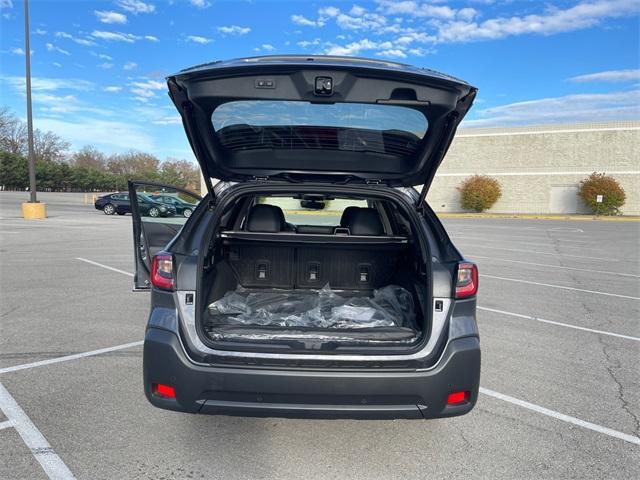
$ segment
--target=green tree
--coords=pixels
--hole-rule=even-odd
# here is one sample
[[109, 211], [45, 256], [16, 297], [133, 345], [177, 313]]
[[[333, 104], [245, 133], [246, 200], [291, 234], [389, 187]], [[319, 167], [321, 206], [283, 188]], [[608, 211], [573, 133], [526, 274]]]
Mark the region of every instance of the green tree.
[[[619, 183], [615, 178], [605, 175], [605, 173], [598, 173], [594, 172], [587, 178], [580, 182], [579, 195], [588, 206], [598, 215], [615, 215], [620, 214], [620, 207], [625, 204], [626, 195], [623, 189]], [[600, 196], [601, 201], [597, 202]]]
[[461, 194], [461, 204], [464, 209], [479, 212], [486, 210], [492, 207], [501, 196], [501, 187], [499, 183], [496, 179], [487, 176], [477, 175], [468, 178], [457, 188]]
[[26, 158], [18, 154], [5, 151], [0, 151], [0, 185], [4, 186], [5, 189], [24, 189], [29, 185], [28, 172], [28, 164]]

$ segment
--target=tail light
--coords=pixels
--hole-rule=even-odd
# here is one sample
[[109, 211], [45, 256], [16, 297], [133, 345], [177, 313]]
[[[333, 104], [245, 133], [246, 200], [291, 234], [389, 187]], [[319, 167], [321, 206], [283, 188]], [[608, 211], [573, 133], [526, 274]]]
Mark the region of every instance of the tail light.
[[458, 266], [456, 289], [456, 298], [461, 299], [471, 297], [477, 294], [478, 288], [478, 270], [475, 264], [467, 262], [461, 262]]
[[454, 392], [449, 394], [447, 398], [447, 405], [457, 405], [469, 402], [470, 392], [466, 391], [460, 391], [458, 392]]
[[154, 384], [153, 389], [154, 393], [160, 396], [170, 398], [175, 398], [176, 396], [174, 387], [168, 385], [162, 384]]
[[166, 290], [174, 290], [173, 259], [172, 255], [165, 253], [159, 253], [154, 256], [152, 262], [151, 281], [152, 285], [158, 288]]

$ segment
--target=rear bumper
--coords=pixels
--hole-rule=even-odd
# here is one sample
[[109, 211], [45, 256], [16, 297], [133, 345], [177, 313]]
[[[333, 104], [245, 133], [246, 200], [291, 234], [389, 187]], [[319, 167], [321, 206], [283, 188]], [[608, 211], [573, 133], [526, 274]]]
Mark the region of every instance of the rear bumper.
[[[469, 412], [477, 400], [480, 372], [480, 350], [478, 337], [466, 337], [449, 342], [438, 364], [429, 371], [383, 371], [378, 369], [352, 371], [330, 370], [290, 370], [249, 367], [220, 367], [196, 365], [187, 358], [176, 335], [166, 330], [147, 328], [144, 346], [144, 383], [145, 393], [150, 402], [159, 408], [194, 413], [233, 415], [307, 418], [435, 418], [461, 415]], [[447, 395], [455, 391], [470, 391], [469, 401], [460, 405], [446, 406]], [[173, 385], [177, 398], [164, 398], [153, 392], [152, 384]]]

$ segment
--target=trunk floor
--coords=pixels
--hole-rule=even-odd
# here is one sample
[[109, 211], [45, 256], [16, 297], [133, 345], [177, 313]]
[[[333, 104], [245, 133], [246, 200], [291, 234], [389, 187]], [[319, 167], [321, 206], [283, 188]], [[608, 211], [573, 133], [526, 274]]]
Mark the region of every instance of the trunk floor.
[[414, 300], [410, 292], [399, 286], [391, 285], [369, 292], [348, 292], [331, 290], [328, 285], [319, 290], [238, 289], [227, 293], [224, 297], [210, 305], [203, 327], [212, 340], [219, 341], [268, 343], [282, 341], [299, 341], [306, 344], [322, 343], [360, 345], [372, 344], [411, 343], [419, 338], [420, 332], [415, 326]]

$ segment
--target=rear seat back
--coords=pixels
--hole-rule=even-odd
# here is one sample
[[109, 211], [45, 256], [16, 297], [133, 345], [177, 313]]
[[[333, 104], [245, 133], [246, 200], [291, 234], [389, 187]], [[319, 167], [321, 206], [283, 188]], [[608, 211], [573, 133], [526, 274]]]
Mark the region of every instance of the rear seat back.
[[[278, 241], [274, 241], [279, 233], [283, 235], [286, 226], [282, 212], [278, 207], [262, 204], [253, 207], [249, 213], [245, 230], [252, 232], [275, 233], [266, 240], [259, 235], [254, 239], [230, 239], [226, 241], [224, 255], [241, 286], [252, 288], [260, 287], [271, 288], [321, 288], [328, 283], [335, 289], [353, 289], [362, 290], [378, 288], [387, 284], [396, 271], [399, 257], [406, 244], [389, 242], [368, 245], [359, 242], [331, 241], [335, 227], [309, 226], [298, 226], [298, 233]], [[370, 208], [348, 207], [343, 215], [345, 222], [344, 228], [349, 230], [352, 236], [384, 236], [384, 229], [377, 210]], [[305, 242], [305, 234], [325, 235], [328, 241]]]

